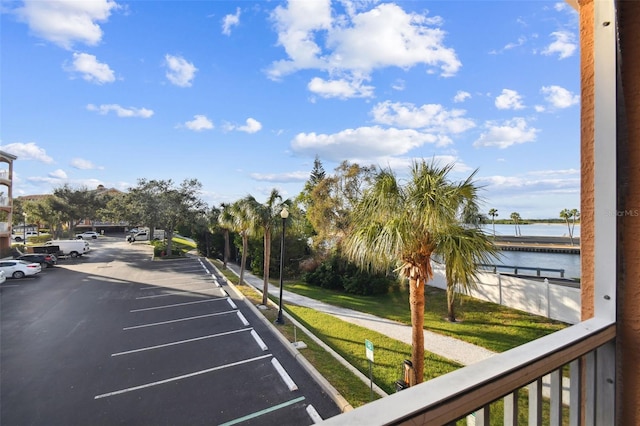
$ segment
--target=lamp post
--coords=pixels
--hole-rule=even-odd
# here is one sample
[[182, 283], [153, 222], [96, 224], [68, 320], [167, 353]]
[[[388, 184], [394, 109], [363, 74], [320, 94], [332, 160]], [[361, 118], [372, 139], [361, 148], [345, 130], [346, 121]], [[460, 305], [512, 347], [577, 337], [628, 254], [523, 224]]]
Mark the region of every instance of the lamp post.
[[25, 212], [23, 212], [23, 242], [26, 246], [26, 227], [27, 213]]
[[279, 309], [277, 318], [274, 323], [281, 325], [285, 323], [283, 316], [282, 304], [283, 296], [283, 268], [284, 264], [285, 244], [284, 246], [285, 238], [285, 226], [286, 220], [289, 215], [289, 212], [286, 206], [284, 206], [280, 214], [282, 221], [281, 253], [280, 260], [280, 279], [279, 302]]

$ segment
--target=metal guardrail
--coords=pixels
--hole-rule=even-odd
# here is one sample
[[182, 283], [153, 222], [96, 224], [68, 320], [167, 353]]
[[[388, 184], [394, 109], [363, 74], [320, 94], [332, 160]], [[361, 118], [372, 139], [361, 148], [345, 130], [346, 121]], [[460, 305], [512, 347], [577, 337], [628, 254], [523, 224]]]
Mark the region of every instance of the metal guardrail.
[[536, 271], [536, 276], [541, 276], [541, 271], [550, 272], [555, 272], [559, 273], [561, 278], [564, 278], [565, 273], [565, 269], [546, 268], [538, 267], [532, 267], [514, 266], [506, 265], [484, 264], [478, 264], [477, 266], [481, 267], [486, 268], [493, 271], [493, 273], [497, 273], [499, 269], [507, 269], [514, 270], [514, 274], [518, 275], [518, 270], [529, 270]]

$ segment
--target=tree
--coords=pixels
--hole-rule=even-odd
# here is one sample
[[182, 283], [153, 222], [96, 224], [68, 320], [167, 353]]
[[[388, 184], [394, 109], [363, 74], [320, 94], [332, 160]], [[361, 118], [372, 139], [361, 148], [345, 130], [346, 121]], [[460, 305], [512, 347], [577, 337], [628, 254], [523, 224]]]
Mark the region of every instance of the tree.
[[172, 180], [153, 180], [139, 179], [137, 187], [130, 189], [130, 200], [133, 206], [132, 215], [138, 215], [149, 228], [150, 232], [150, 239], [152, 239], [156, 227], [164, 228], [167, 245], [166, 252], [172, 254], [172, 240], [175, 230], [179, 225], [191, 223], [204, 214], [205, 205], [199, 198], [199, 194], [202, 184], [196, 179], [186, 179], [177, 187]]
[[251, 196], [247, 197], [247, 204], [254, 228], [254, 234], [262, 233], [263, 237], [263, 293], [262, 304], [267, 306], [268, 300], [268, 294], [269, 274], [271, 251], [271, 237], [273, 227], [276, 220], [280, 218], [280, 213], [284, 205], [290, 204], [290, 201], [282, 202], [282, 197], [276, 189], [272, 189], [271, 193], [264, 204], [258, 202]]
[[97, 196], [96, 191], [90, 191], [86, 188], [74, 189], [66, 184], [61, 187], [54, 189], [53, 194], [54, 196], [51, 202], [53, 208], [60, 213], [63, 221], [68, 223], [68, 228], [71, 234], [73, 234], [78, 223], [88, 218], [92, 219], [97, 217], [97, 212], [106, 205], [105, 199]]
[[220, 207], [220, 213], [218, 217], [218, 223], [223, 232], [224, 240], [223, 265], [224, 269], [228, 268], [227, 267], [227, 263], [229, 259], [230, 255], [230, 232], [234, 227], [234, 219], [233, 215], [231, 211], [231, 205], [226, 203], [222, 203]]
[[488, 214], [492, 217], [493, 236], [495, 237], [495, 219], [498, 215], [498, 210], [494, 208], [490, 209]]
[[253, 219], [251, 215], [251, 210], [249, 205], [251, 197], [248, 196], [233, 203], [229, 208], [229, 212], [233, 218], [232, 230], [240, 236], [242, 240], [242, 249], [240, 270], [239, 285], [244, 285], [244, 272], [246, 268], [246, 262], [248, 250], [248, 239], [254, 230]]
[[306, 216], [314, 231], [313, 245], [318, 257], [323, 258], [331, 250], [338, 251], [342, 240], [349, 231], [351, 223], [350, 216], [354, 206], [361, 197], [364, 190], [369, 187], [376, 170], [375, 166], [364, 167], [344, 161], [335, 169], [335, 174], [324, 178], [316, 183], [310, 193], [306, 207]]
[[403, 187], [390, 169], [383, 170], [376, 174], [372, 186], [365, 191], [361, 200], [357, 203], [352, 216], [353, 228], [344, 241], [345, 254], [361, 268], [379, 272], [387, 272], [392, 268], [397, 268], [401, 277], [408, 279], [412, 327], [412, 359], [417, 383], [423, 382], [424, 356], [424, 329], [425, 285], [433, 276], [431, 258], [443, 237], [459, 227], [458, 220], [459, 208], [465, 201], [476, 198], [477, 188], [472, 180], [475, 172], [462, 182], [454, 183], [447, 178], [454, 165], [439, 166], [421, 160], [413, 163], [409, 180]]
[[455, 307], [455, 297], [457, 293], [468, 293], [477, 286], [477, 280], [478, 264], [484, 264], [491, 263], [500, 252], [495, 245], [481, 229], [458, 226], [452, 226], [449, 232], [441, 236], [438, 242], [436, 251], [442, 258], [445, 263], [448, 321], [456, 322]]
[[514, 224], [515, 230], [515, 235], [517, 236], [521, 236], [520, 228], [519, 223], [521, 221], [521, 217], [519, 213], [515, 212], [512, 212], [510, 216]]
[[580, 218], [580, 214], [579, 210], [574, 208], [570, 211], [572, 220], [572, 222], [570, 231], [571, 243], [573, 246], [573, 240], [574, 232], [576, 221]]

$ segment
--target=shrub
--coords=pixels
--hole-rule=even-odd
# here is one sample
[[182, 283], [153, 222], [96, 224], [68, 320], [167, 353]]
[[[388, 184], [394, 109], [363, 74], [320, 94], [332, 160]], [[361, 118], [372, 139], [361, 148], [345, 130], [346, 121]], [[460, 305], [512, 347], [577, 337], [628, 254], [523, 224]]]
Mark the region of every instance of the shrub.
[[304, 275], [304, 280], [309, 284], [329, 289], [342, 290], [348, 293], [364, 295], [385, 294], [395, 280], [382, 274], [374, 274], [361, 270], [351, 263], [335, 255], [323, 262], [313, 271], [309, 272]]

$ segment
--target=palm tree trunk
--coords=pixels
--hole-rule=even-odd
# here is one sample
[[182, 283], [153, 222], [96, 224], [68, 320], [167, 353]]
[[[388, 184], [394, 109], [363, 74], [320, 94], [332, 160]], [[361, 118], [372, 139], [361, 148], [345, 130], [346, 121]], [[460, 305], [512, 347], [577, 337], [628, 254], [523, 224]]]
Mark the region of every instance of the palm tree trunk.
[[448, 313], [447, 317], [448, 321], [452, 322], [456, 322], [455, 311], [455, 292], [454, 288], [453, 283], [448, 280], [447, 285], [447, 307]]
[[230, 245], [229, 238], [230, 238], [228, 229], [225, 229], [224, 232], [225, 245], [224, 249], [223, 260], [223, 266], [225, 270], [227, 267], [227, 263], [229, 259], [230, 255]]
[[271, 234], [270, 229], [266, 229], [264, 239], [264, 247], [263, 274], [264, 278], [263, 285], [263, 289], [262, 304], [266, 306], [268, 302], [268, 294], [270, 259], [271, 245]]
[[243, 252], [242, 250], [241, 263], [240, 270], [239, 285], [243, 285], [244, 283], [243, 276], [244, 278], [244, 273], [246, 265], [246, 261], [248, 246], [248, 237], [249, 236], [244, 233], [242, 235]]
[[412, 333], [412, 362], [414, 370], [416, 384], [422, 383], [424, 378], [423, 374], [424, 366], [424, 316], [425, 296], [424, 279], [422, 285], [419, 278], [410, 278], [409, 282], [410, 288], [409, 300], [411, 313]]

